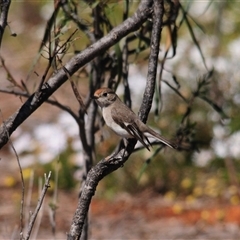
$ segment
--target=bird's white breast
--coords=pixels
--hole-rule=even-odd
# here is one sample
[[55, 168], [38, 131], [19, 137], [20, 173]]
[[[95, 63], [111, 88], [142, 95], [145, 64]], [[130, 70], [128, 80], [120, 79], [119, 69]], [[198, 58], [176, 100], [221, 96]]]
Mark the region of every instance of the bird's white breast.
[[129, 133], [114, 121], [112, 117], [111, 108], [109, 107], [105, 107], [107, 108], [103, 108], [102, 111], [103, 117], [107, 126], [111, 128], [115, 133], [123, 138], [128, 138], [132, 137]]

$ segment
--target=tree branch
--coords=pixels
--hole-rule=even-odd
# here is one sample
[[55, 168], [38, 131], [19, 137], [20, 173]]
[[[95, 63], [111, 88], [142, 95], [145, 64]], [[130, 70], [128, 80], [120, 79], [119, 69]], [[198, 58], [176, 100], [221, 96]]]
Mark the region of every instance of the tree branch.
[[91, 200], [95, 193], [98, 184], [102, 178], [114, 171], [123, 166], [123, 165], [127, 160], [133, 151], [137, 140], [131, 140], [125, 150], [122, 145], [119, 152], [109, 159], [103, 159], [89, 171], [86, 179], [85, 184], [82, 188], [81, 195], [79, 199], [77, 208], [74, 215], [68, 236], [67, 240], [76, 240], [80, 238], [85, 219], [88, 211]]
[[151, 46], [149, 59], [147, 80], [145, 90], [143, 97], [143, 101], [139, 111], [139, 116], [143, 122], [146, 122], [147, 120], [148, 115], [151, 109], [153, 96], [154, 94], [156, 82], [156, 78], [158, 62], [159, 49], [160, 43], [160, 39], [163, 21], [162, 20], [164, 12], [164, 9], [163, 0], [154, 0], [154, 4], [153, 9], [154, 9], [153, 16], [153, 26], [152, 31], [151, 42], [150, 46]]
[[[69, 76], [66, 73], [66, 68], [70, 76], [72, 75], [82, 67], [94, 58], [118, 42], [122, 38], [131, 32], [137, 30], [148, 17], [152, 9], [150, 8], [152, 1], [142, 1], [138, 9], [134, 15], [115, 28], [107, 35], [96, 42], [80, 53], [75, 56], [62, 68], [45, 83], [43, 85], [41, 89], [33, 94], [22, 106], [19, 110], [18, 110], [10, 117], [0, 127], [0, 149], [8, 142], [8, 138], [19, 125], [24, 121], [52, 95], [62, 84], [66, 82]], [[7, 129], [8, 135], [6, 132]]]
[[1, 45], [3, 36], [5, 28], [7, 25], [7, 21], [8, 13], [11, 2], [11, 0], [3, 0], [2, 2], [1, 0], [0, 7], [0, 47]]

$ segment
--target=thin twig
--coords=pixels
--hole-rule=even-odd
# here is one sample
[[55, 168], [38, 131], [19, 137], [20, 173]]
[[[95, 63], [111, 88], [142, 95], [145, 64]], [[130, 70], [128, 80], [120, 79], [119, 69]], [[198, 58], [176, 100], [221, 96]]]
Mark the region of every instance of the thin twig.
[[163, 79], [161, 81], [163, 82], [171, 88], [185, 103], [188, 103], [188, 100], [182, 95], [178, 89], [173, 86], [167, 81]]
[[[77, 28], [68, 38], [62, 45], [59, 45], [59, 36], [58, 38], [59, 33], [57, 32], [56, 32], [54, 37], [54, 41], [49, 40], [48, 54], [49, 54], [48, 60], [48, 64], [41, 79], [40, 83], [38, 87], [38, 91], [40, 91], [44, 82], [45, 82], [47, 76], [49, 72], [51, 67], [53, 66], [56, 68], [53, 70], [57, 71], [56, 60], [57, 58], [61, 64], [61, 61], [59, 57], [57, 56], [60, 54], [64, 54], [67, 50], [67, 44], [71, 41], [73, 36], [77, 31]], [[53, 50], [52, 51], [52, 46], [53, 42], [54, 44]], [[62, 67], [63, 67], [62, 63], [61, 66]], [[49, 37], [50, 38], [50, 34]]]
[[86, 115], [87, 113], [86, 107], [85, 105], [78, 90], [76, 85], [72, 79], [66, 68], [63, 67], [65, 66], [62, 66], [64, 70], [68, 76], [69, 80], [70, 81], [73, 92], [80, 106], [82, 112], [83, 111]]
[[38, 203], [33, 214], [32, 214], [30, 222], [28, 228], [27, 234], [25, 239], [28, 240], [30, 237], [33, 227], [39, 211], [41, 207], [46, 194], [47, 190], [50, 186], [49, 184], [51, 176], [51, 170], [48, 175], [47, 177], [45, 173], [44, 176], [45, 174], [45, 183], [43, 188], [39, 199], [38, 198]]

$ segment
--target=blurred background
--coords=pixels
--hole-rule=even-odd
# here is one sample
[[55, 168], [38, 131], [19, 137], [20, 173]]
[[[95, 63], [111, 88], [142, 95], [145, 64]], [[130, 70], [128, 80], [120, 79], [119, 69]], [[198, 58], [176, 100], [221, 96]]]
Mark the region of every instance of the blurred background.
[[[194, 150], [177, 152], [170, 149], [159, 150], [158, 146], [153, 146], [153, 151], [141, 150], [134, 153], [122, 168], [104, 178], [100, 183], [92, 203], [91, 218], [92, 225], [91, 236], [95, 239], [112, 238], [110, 237], [147, 239], [159, 237], [181, 238], [216, 237], [220, 239], [237, 239], [240, 235], [240, 194], [239, 190], [240, 170], [240, 123], [239, 119], [240, 91], [239, 79], [240, 41], [239, 3], [234, 1], [181, 1], [181, 8], [176, 16], [175, 29], [167, 24], [163, 27], [160, 48], [158, 74], [157, 89], [148, 123], [155, 129], [160, 129], [162, 134], [170, 139], [182, 136], [194, 145]], [[35, 237], [50, 236], [54, 225], [48, 224], [55, 214], [56, 236], [63, 236], [68, 231], [77, 202], [77, 198], [84, 167], [84, 159], [78, 125], [72, 116], [67, 112], [46, 102], [20, 126], [10, 138], [19, 157], [25, 181], [27, 195], [30, 199], [25, 211], [31, 211], [36, 204], [39, 190], [44, 174], [52, 171], [51, 187], [45, 200]], [[8, 18], [9, 27], [6, 28], [1, 48], [1, 90], [8, 89], [11, 94], [0, 92], [1, 123], [8, 118], [22, 105], [26, 98], [17, 94], [21, 90], [22, 82], [31, 93], [35, 92], [47, 65], [49, 53], [45, 48], [43, 37], [46, 33], [46, 25], [56, 8], [54, 1], [12, 1]], [[2, 197], [0, 201], [0, 215], [2, 237], [14, 236], [18, 230], [21, 193], [21, 181], [16, 157], [10, 143], [0, 151], [0, 188]], [[128, 73], [128, 85], [131, 92], [132, 108], [137, 113], [141, 103], [146, 80], [149, 54], [148, 39], [139, 39], [129, 40]], [[110, 28], [119, 25], [123, 20], [123, 13], [126, 9], [125, 1], [82, 1], [68, 4], [76, 7], [78, 15], [86, 26], [93, 31], [93, 8], [105, 12], [102, 16], [107, 24], [103, 26], [102, 35], [106, 35]], [[96, 159], [93, 164], [111, 153], [120, 139], [104, 126], [96, 134]], [[63, 64], [91, 43], [83, 30], [79, 29], [68, 44], [61, 60]], [[53, 96], [53, 99], [68, 107], [74, 112], [79, 112], [79, 104], [72, 91], [70, 82], [66, 82]], [[57, 13], [55, 31], [58, 31], [60, 41], [65, 42], [78, 27], [60, 9]], [[88, 64], [74, 76], [74, 81], [83, 100], [88, 97], [91, 68]], [[108, 53], [114, 59], [117, 67], [123, 56], [124, 39], [116, 46], [111, 48]], [[125, 83], [121, 78], [118, 84], [117, 92], [124, 100]], [[138, 1], [129, 2], [128, 11], [130, 17], [137, 9]], [[165, 21], [169, 19], [172, 1], [165, 1]], [[106, 84], [112, 72], [108, 71], [102, 84]], [[118, 83], [119, 71], [116, 70], [114, 78]], [[108, 232], [110, 221], [113, 225], [112, 232]], [[47, 75], [47, 80], [54, 71], [53, 67]], [[137, 226], [134, 231], [130, 231], [130, 226]], [[145, 44], [140, 45], [140, 40]]]

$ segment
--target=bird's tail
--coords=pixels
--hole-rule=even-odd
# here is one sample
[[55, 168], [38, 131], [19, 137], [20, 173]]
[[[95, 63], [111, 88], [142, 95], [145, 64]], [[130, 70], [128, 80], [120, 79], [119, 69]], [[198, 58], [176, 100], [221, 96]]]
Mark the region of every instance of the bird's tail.
[[148, 128], [148, 132], [145, 132], [145, 135], [148, 137], [153, 137], [161, 142], [166, 145], [174, 149], [177, 149], [178, 148], [177, 144], [173, 143], [170, 141], [166, 139], [159, 134], [155, 132], [155, 131], [150, 128]]

